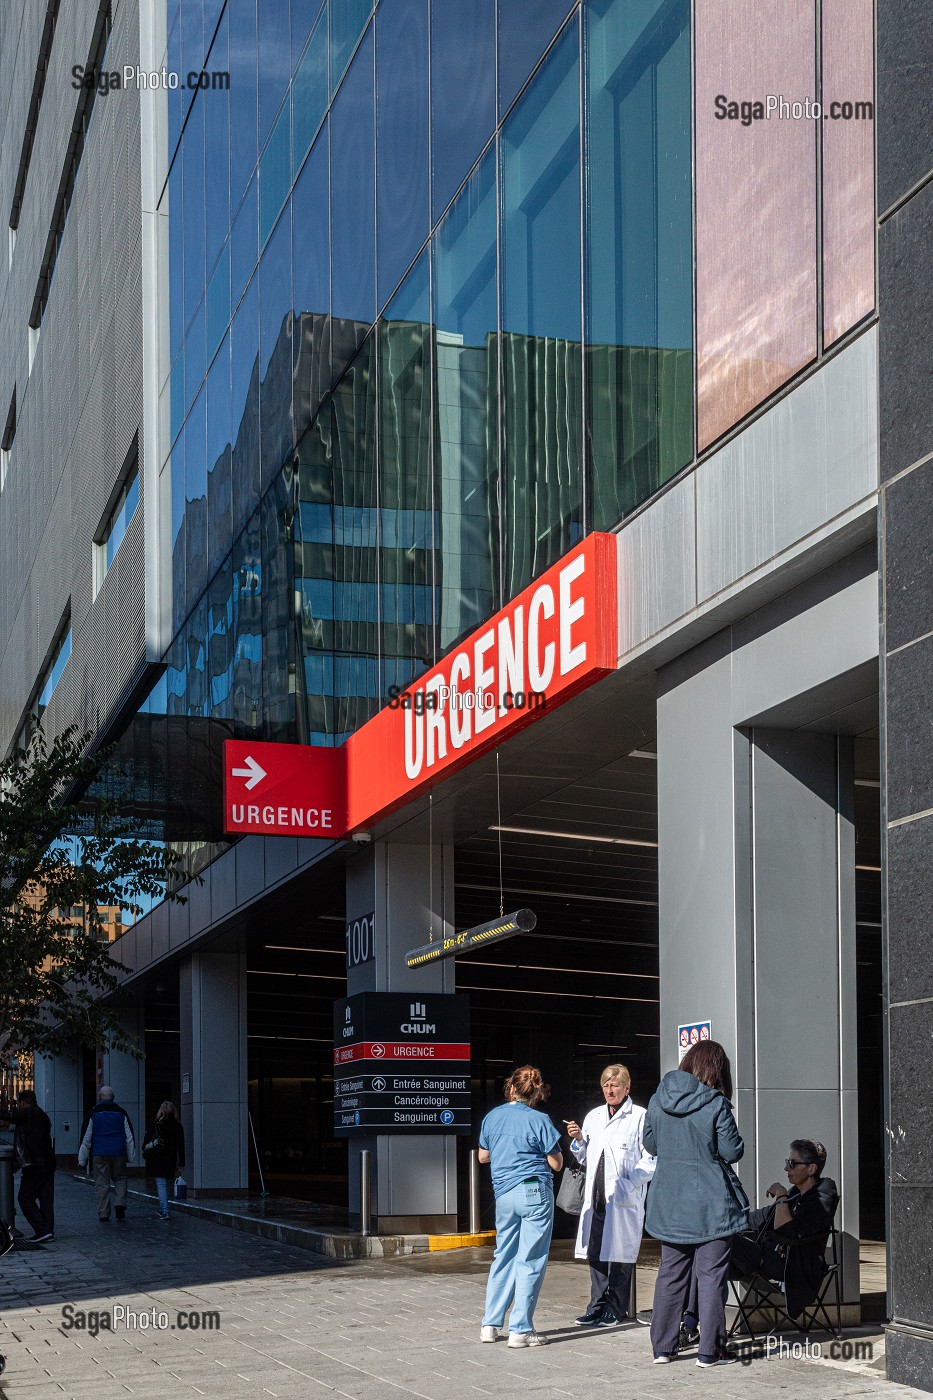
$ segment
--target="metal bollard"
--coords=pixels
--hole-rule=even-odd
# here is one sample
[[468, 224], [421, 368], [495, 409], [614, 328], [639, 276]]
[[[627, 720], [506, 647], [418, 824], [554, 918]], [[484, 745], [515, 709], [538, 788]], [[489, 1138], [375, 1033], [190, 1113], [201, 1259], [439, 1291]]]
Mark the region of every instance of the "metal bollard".
[[362, 1149], [360, 1155], [360, 1199], [361, 1233], [364, 1237], [371, 1235], [371, 1182], [370, 1163], [371, 1153], [369, 1149]]
[[12, 1229], [14, 1225], [15, 1212], [14, 1201], [14, 1148], [3, 1143], [0, 1147], [0, 1218]]
[[480, 1167], [477, 1149], [472, 1149], [470, 1153], [469, 1164], [469, 1233], [476, 1236], [481, 1230], [480, 1195]]
[[634, 1319], [638, 1310], [637, 1301], [637, 1262], [633, 1267], [631, 1277], [629, 1313], [629, 1318]]

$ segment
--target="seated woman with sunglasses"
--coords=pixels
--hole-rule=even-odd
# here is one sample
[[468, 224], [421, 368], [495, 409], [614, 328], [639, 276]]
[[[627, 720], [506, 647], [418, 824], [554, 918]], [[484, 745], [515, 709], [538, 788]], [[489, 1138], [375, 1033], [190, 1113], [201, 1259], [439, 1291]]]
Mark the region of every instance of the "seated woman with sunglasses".
[[825, 1251], [839, 1199], [836, 1183], [822, 1175], [826, 1160], [826, 1150], [821, 1143], [808, 1139], [793, 1140], [784, 1166], [789, 1186], [777, 1182], [768, 1187], [767, 1194], [775, 1204], [749, 1212], [749, 1233], [735, 1236], [732, 1243], [729, 1276], [737, 1280], [756, 1272], [783, 1284], [789, 1316], [795, 1317], [817, 1296], [826, 1268]]

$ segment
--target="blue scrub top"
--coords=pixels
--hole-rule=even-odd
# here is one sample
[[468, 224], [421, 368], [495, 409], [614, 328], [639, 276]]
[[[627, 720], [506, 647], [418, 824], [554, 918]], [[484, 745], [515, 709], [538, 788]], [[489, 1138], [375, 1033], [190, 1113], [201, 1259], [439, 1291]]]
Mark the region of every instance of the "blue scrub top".
[[489, 1152], [493, 1186], [496, 1197], [504, 1194], [523, 1181], [535, 1177], [547, 1182], [551, 1172], [546, 1156], [554, 1151], [560, 1141], [560, 1134], [545, 1114], [522, 1103], [504, 1103], [492, 1111], [483, 1119], [478, 1144]]

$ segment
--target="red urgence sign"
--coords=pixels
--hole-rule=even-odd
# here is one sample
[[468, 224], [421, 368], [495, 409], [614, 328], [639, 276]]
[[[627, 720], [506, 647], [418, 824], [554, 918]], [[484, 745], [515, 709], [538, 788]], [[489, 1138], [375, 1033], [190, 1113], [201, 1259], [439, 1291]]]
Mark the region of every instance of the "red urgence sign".
[[616, 537], [592, 534], [385, 707], [338, 749], [232, 740], [225, 743], [225, 830], [230, 834], [249, 832], [340, 838], [367, 827], [475, 758], [617, 667]]

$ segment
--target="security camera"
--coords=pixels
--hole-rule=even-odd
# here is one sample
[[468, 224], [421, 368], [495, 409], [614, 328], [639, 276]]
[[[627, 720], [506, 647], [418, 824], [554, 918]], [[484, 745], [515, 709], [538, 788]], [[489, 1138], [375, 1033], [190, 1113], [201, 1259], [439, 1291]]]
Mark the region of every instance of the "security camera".
[[351, 835], [351, 840], [355, 843], [360, 845], [370, 843], [372, 839], [371, 834], [367, 832], [356, 832]]

